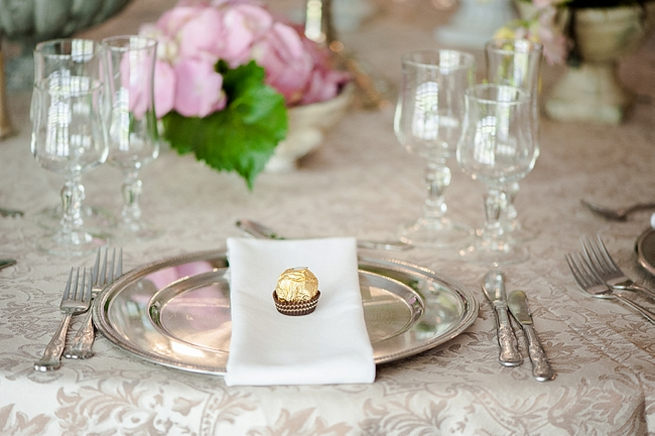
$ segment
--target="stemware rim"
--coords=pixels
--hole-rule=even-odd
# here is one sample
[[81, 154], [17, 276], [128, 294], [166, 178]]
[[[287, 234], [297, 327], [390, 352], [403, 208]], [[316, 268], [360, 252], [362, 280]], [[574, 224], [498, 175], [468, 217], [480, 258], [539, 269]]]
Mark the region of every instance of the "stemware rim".
[[61, 57], [63, 58], [72, 56], [72, 53], [49, 53], [42, 51], [43, 48], [49, 46], [54, 46], [65, 42], [82, 41], [86, 43], [90, 43], [90, 45], [94, 46], [94, 50], [90, 53], [94, 54], [98, 54], [100, 49], [102, 49], [102, 45], [97, 41], [93, 39], [87, 38], [57, 38], [39, 42], [36, 44], [33, 51], [35, 55], [38, 54], [39, 56], [51, 58], [57, 58]]
[[[401, 57], [401, 62], [406, 65], [423, 66], [427, 68], [435, 68], [452, 70], [472, 68], [475, 64], [475, 56], [471, 53], [459, 50], [451, 49], [438, 49], [419, 49], [404, 53]], [[442, 65], [431, 62], [422, 62], [411, 58], [414, 56], [424, 54], [441, 54], [443, 53], [454, 53], [458, 54], [459, 63], [452, 65]]]
[[[101, 40], [100, 44], [110, 50], [123, 52], [135, 50], [146, 50], [151, 49], [157, 46], [158, 42], [156, 39], [145, 36], [133, 34], [123, 34], [121, 35], [116, 35], [104, 38]], [[124, 45], [114, 44], [115, 42], [124, 41], [135, 41], [133, 40], [143, 41], [144, 44], [136, 46], [129, 44]]]
[[[499, 104], [508, 106], [512, 106], [529, 103], [530, 99], [530, 93], [520, 88], [515, 86], [492, 83], [479, 83], [470, 87], [465, 90], [465, 95], [467, 99], [471, 99], [484, 104]], [[503, 88], [515, 91], [519, 98], [507, 100], [499, 100], [486, 97], [482, 97], [474, 95], [474, 92], [483, 89], [490, 89], [492, 88]]]
[[[511, 44], [514, 48], [519, 41], [523, 45], [534, 48], [536, 52], [541, 54], [544, 48], [543, 44], [539, 42], [527, 39], [507, 38], [495, 38], [490, 40], [485, 43], [485, 51], [492, 50], [499, 53], [506, 54], [512, 54], [518, 51], [508, 48], [504, 48], [504, 44], [507, 43]], [[495, 44], [498, 44], [503, 42], [503, 46], [495, 46]], [[530, 50], [523, 50], [520, 52], [528, 53]]]

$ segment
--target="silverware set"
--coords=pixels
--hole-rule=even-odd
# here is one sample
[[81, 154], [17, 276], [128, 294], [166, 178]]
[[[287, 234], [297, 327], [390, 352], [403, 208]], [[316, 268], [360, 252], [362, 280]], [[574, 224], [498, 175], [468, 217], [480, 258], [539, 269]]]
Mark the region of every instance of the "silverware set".
[[[44, 372], [60, 368], [62, 353], [65, 358], [79, 359], [85, 359], [93, 356], [92, 347], [95, 337], [95, 332], [92, 320], [91, 303], [104, 286], [108, 285], [122, 274], [122, 248], [118, 250], [112, 248], [111, 255], [106, 247], [103, 251], [99, 247], [93, 267], [90, 271], [86, 268], [72, 268], [69, 274], [60, 305], [60, 309], [65, 315], [57, 330], [46, 347], [41, 359], [34, 363], [35, 370]], [[66, 346], [69, 327], [72, 316], [85, 314], [80, 326], [68, 348]]]
[[600, 236], [596, 235], [594, 239], [585, 236], [580, 239], [582, 250], [578, 252], [566, 254], [566, 261], [576, 281], [582, 290], [596, 298], [615, 300], [625, 305], [639, 313], [650, 322], [655, 324], [655, 313], [628, 296], [632, 292], [640, 293], [648, 298], [655, 299], [654, 291], [636, 283], [625, 275], [613, 260]]
[[532, 375], [538, 381], [546, 381], [551, 380], [555, 377], [555, 373], [549, 363], [544, 350], [535, 331], [532, 317], [528, 306], [527, 297], [524, 292], [519, 290], [511, 292], [508, 299], [505, 289], [505, 278], [503, 272], [492, 270], [485, 275], [482, 285], [483, 292], [493, 307], [496, 319], [497, 329], [497, 337], [499, 345], [499, 361], [502, 365], [510, 367], [522, 365], [523, 358], [520, 352], [517, 339], [509, 315], [508, 310], [523, 330], [528, 344], [528, 354], [532, 364]]

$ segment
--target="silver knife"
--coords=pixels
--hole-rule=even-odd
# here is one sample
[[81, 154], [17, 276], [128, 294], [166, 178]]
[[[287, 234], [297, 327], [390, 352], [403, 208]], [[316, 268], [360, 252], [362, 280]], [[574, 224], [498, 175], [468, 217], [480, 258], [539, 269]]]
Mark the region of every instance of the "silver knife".
[[[235, 225], [246, 233], [256, 238], [282, 240], [286, 238], [276, 232], [272, 229], [258, 222], [245, 219], [236, 221]], [[361, 249], [384, 250], [398, 250], [403, 251], [412, 248], [412, 245], [399, 241], [358, 240], [357, 239], [357, 247]]]
[[527, 338], [529, 355], [532, 362], [532, 370], [534, 378], [539, 381], [546, 381], [551, 380], [556, 376], [548, 361], [544, 350], [533, 327], [533, 320], [528, 307], [527, 297], [523, 291], [517, 290], [509, 294], [508, 301], [508, 305], [512, 314], [522, 327]]
[[501, 271], [491, 270], [485, 276], [482, 285], [483, 292], [495, 309], [497, 324], [497, 334], [498, 342], [500, 347], [499, 358], [500, 363], [505, 366], [517, 366], [521, 364], [523, 360], [518, 348], [518, 343], [510, 322], [504, 284], [504, 275]]

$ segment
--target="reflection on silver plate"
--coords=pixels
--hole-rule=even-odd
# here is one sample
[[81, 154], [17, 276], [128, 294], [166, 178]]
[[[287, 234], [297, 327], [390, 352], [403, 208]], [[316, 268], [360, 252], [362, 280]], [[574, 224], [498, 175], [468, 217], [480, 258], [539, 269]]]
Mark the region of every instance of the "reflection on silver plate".
[[[228, 274], [229, 269], [224, 250], [189, 254], [164, 260], [130, 271], [106, 288], [97, 299], [93, 309], [94, 320], [97, 327], [108, 339], [120, 347], [148, 361], [188, 371], [212, 374], [224, 374], [228, 355], [231, 330]], [[423, 268], [398, 261], [367, 258], [359, 258], [359, 274], [366, 324], [377, 364], [394, 361], [428, 350], [457, 336], [475, 321], [478, 311], [478, 302], [458, 287]]]
[[642, 233], [637, 240], [636, 244], [636, 248], [639, 264], [651, 274], [655, 276], [655, 229], [648, 229]]

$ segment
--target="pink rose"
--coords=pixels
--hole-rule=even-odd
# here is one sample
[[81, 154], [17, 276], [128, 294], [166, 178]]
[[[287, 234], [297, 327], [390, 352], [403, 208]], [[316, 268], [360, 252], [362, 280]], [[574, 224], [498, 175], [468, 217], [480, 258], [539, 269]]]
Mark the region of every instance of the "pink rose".
[[302, 98], [304, 90], [309, 80], [313, 67], [313, 60], [311, 55], [305, 50], [300, 36], [296, 30], [284, 23], [275, 23], [270, 31], [253, 47], [252, 56], [266, 71], [266, 83], [272, 86], [285, 97], [287, 105], [297, 104]]
[[184, 116], [191, 116], [204, 117], [215, 111], [220, 110], [226, 105], [226, 98], [222, 88], [223, 80], [222, 76], [214, 71], [214, 64], [195, 59], [188, 58], [182, 60], [175, 65], [176, 84], [175, 85], [175, 100], [174, 107], [177, 112]]

